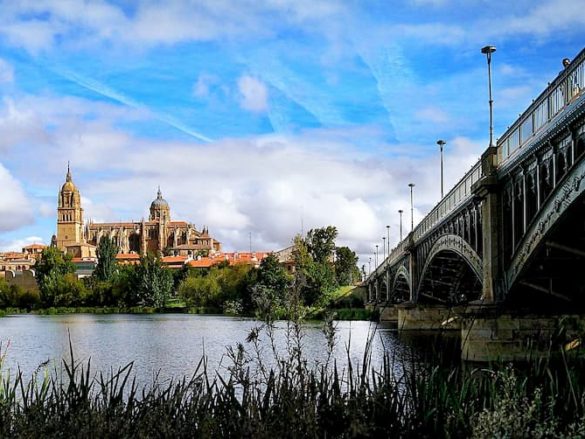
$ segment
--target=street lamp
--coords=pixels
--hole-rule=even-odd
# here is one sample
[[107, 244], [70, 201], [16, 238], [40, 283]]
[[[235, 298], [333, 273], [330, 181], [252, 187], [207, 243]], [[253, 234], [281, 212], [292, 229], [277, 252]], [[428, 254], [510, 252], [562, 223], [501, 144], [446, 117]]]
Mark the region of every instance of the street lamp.
[[388, 252], [388, 256], [390, 256], [390, 244], [389, 235], [390, 225], [386, 225], [387, 231], [387, 240]]
[[383, 261], [385, 261], [386, 257], [386, 237], [382, 237], [383, 241], [383, 257], [384, 255]]
[[372, 259], [373, 258], [369, 257], [368, 266], [368, 272], [370, 276], [371, 274], [371, 263]]
[[398, 210], [400, 217], [400, 231], [399, 229], [400, 235], [400, 242], [402, 241], [403, 237], [402, 219], [403, 214], [403, 210]]
[[410, 190], [411, 208], [411, 232], [412, 232], [414, 227], [413, 226], [414, 223], [413, 218], [413, 189], [415, 185], [414, 183], [409, 183]]
[[492, 53], [496, 52], [496, 47], [487, 45], [481, 49], [481, 53], [485, 54], [487, 59], [488, 71], [488, 81], [489, 103], [489, 113], [490, 111], [489, 119], [490, 117], [489, 135], [490, 139], [489, 144], [490, 147], [493, 147], [493, 102], [492, 95], [491, 72], [491, 63]]
[[438, 140], [437, 143], [439, 145], [440, 149], [440, 163], [441, 169], [440, 167], [441, 173], [441, 199], [443, 199], [444, 195], [444, 176], [443, 167], [444, 169], [443, 160], [443, 154], [444, 146], [446, 142], [442, 140]]
[[375, 260], [375, 266], [377, 270], [378, 264], [378, 249], [379, 245], [377, 244], [376, 243]]

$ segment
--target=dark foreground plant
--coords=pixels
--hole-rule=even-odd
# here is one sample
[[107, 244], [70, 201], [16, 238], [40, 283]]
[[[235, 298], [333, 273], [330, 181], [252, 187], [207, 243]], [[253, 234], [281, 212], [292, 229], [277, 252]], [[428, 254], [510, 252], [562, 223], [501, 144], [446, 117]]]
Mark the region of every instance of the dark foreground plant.
[[[367, 353], [362, 365], [350, 364], [342, 371], [328, 362], [312, 368], [302, 354], [302, 338], [294, 341], [300, 326], [291, 323], [288, 330], [292, 339], [284, 353], [273, 351], [277, 361], [271, 368], [258, 359], [258, 337], [265, 331], [269, 336], [275, 327], [269, 322], [254, 329], [248, 338], [251, 350], [239, 345], [229, 353], [233, 364], [224, 375], [209, 371], [203, 359], [191, 378], [160, 385], [139, 388], [133, 378], [132, 364], [106, 375], [92, 373], [90, 362], [80, 364], [75, 362], [72, 349], [69, 360], [63, 361], [62, 374], [36, 374], [31, 378], [18, 373], [13, 378], [4, 374], [0, 386], [0, 436], [5, 437], [195, 437], [228, 438], [414, 437], [421, 438], [461, 437], [500, 438], [533, 437], [583, 437], [585, 430], [583, 415], [585, 380], [579, 360], [564, 360], [557, 366], [547, 361], [539, 361], [520, 369], [504, 366], [489, 369], [435, 366], [430, 363], [386, 357], [377, 370], [370, 368]], [[327, 324], [328, 349], [333, 349], [334, 326]]]

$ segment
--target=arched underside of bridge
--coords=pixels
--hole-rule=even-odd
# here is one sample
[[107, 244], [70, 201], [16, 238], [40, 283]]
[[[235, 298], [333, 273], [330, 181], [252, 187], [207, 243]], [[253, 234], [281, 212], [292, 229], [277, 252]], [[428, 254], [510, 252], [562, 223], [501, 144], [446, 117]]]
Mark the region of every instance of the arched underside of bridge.
[[388, 289], [387, 285], [386, 280], [381, 280], [379, 286], [379, 292], [378, 301], [382, 302], [386, 302], [388, 299]]
[[482, 288], [481, 275], [482, 271], [480, 258], [474, 250], [460, 237], [452, 235], [446, 235], [437, 240], [430, 252], [422, 271], [417, 296], [419, 303], [439, 303], [449, 305], [463, 304], [481, 298]]
[[[509, 292], [505, 300], [507, 305], [511, 308], [545, 312], [585, 312], [585, 187], [578, 187], [574, 180], [566, 190], [560, 193], [565, 199], [569, 190], [579, 192], [567, 206], [553, 200], [551, 208], [557, 215], [551, 215], [545, 210], [536, 223], [533, 233], [529, 234], [514, 260], [507, 276], [509, 288]], [[556, 216], [556, 220], [547, 226], [544, 222]], [[520, 252], [527, 253], [529, 248], [533, 250], [522, 259]], [[585, 186], [585, 179], [579, 184]]]
[[395, 276], [391, 292], [391, 301], [395, 304], [405, 302], [411, 300], [411, 287], [409, 274], [407, 270], [402, 266], [397, 272]]

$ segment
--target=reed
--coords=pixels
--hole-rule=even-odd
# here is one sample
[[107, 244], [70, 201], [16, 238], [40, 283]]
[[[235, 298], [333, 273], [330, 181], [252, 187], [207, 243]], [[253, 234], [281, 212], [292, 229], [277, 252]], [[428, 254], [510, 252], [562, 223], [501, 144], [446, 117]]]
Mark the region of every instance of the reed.
[[[440, 358], [430, 361], [412, 357], [386, 356], [380, 368], [371, 368], [369, 345], [360, 364], [352, 364], [348, 354], [348, 363], [342, 368], [329, 357], [325, 363], [314, 366], [302, 355], [302, 325], [292, 322], [288, 326], [289, 341], [284, 352], [259, 342], [260, 337], [273, 337], [274, 325], [269, 321], [252, 329], [246, 344], [236, 346], [228, 352], [230, 363], [226, 373], [208, 370], [205, 360], [200, 361], [193, 376], [168, 383], [139, 387], [133, 377], [132, 364], [106, 374], [92, 372], [91, 363], [76, 363], [72, 346], [59, 372], [48, 373], [41, 368], [30, 378], [18, 373], [11, 376], [4, 372], [0, 384], [0, 437], [199, 437], [222, 438], [241, 437], [260, 438], [383, 437], [416, 438], [502, 437], [583, 437], [585, 433], [584, 405], [585, 397], [585, 378], [582, 373], [583, 360], [563, 355], [557, 363], [547, 359], [516, 366], [498, 364], [482, 367], [447, 364]], [[333, 350], [335, 327], [330, 319], [324, 327], [328, 349]], [[266, 345], [273, 355], [271, 367], [264, 361]], [[0, 351], [0, 372], [4, 355]]]

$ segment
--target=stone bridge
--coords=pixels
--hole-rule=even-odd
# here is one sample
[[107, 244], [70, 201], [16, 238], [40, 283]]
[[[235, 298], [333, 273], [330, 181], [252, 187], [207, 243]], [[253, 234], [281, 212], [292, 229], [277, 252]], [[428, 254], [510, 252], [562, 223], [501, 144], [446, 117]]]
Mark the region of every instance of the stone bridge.
[[584, 312], [585, 306], [585, 48], [509, 128], [493, 147], [488, 147], [479, 160], [414, 229], [365, 280], [370, 303], [380, 306], [432, 306], [449, 308], [476, 305], [485, 307], [490, 305], [513, 312]]

